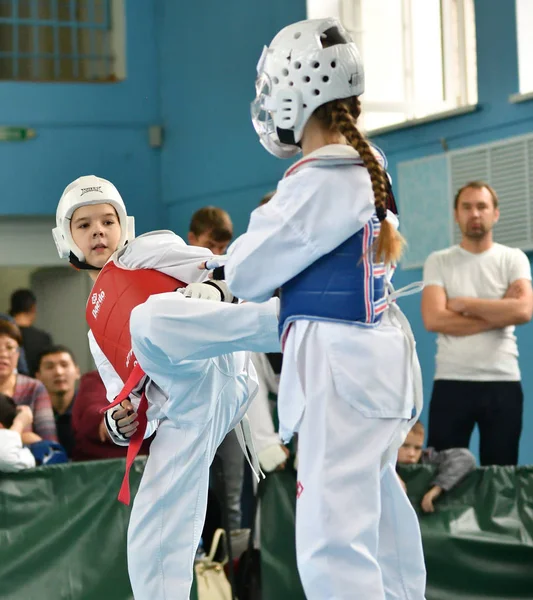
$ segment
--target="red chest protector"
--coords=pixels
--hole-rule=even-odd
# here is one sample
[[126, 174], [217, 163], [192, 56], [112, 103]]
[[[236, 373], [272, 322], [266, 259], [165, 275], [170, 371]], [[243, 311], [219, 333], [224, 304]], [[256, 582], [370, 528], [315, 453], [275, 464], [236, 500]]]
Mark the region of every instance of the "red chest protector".
[[[130, 270], [119, 267], [113, 262], [109, 262], [102, 269], [94, 285], [86, 307], [86, 319], [97, 344], [125, 384], [118, 396], [102, 412], [120, 404], [138, 386], [145, 374], [133, 355], [129, 325], [132, 309], [145, 302], [151, 295], [174, 291], [178, 288], [185, 287], [186, 284], [154, 269], [138, 269]], [[142, 444], [147, 423], [146, 414], [148, 406], [143, 387], [142, 397], [137, 411], [139, 424], [136, 431], [130, 439], [126, 462], [126, 471], [118, 499], [128, 505], [130, 500], [129, 483], [129, 473], [131, 466]]]

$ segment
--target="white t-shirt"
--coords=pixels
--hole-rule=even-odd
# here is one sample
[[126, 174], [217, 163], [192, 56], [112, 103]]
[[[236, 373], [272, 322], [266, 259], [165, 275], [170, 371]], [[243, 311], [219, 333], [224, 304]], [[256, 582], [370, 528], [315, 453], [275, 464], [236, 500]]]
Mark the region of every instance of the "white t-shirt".
[[[430, 254], [424, 266], [424, 284], [442, 286], [448, 298], [452, 298], [464, 296], [488, 299], [500, 299], [504, 297], [510, 285], [518, 279], [531, 279], [531, 268], [528, 258], [521, 250], [495, 243], [489, 250], [479, 254], [470, 253], [458, 245]], [[518, 364], [518, 351], [513, 326], [502, 328], [467, 336], [438, 335], [435, 379], [489, 381], [520, 381], [520, 372]]]
[[36, 466], [35, 458], [29, 448], [23, 446], [21, 437], [18, 432], [7, 429], [0, 429], [0, 472], [16, 472], [23, 469], [32, 468]]

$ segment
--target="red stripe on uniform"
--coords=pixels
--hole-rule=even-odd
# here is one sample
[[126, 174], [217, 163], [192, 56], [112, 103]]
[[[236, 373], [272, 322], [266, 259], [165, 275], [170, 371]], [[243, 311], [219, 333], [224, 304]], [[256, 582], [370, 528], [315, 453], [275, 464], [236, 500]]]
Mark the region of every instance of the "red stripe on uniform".
[[356, 166], [360, 166], [364, 167], [363, 161], [359, 158], [338, 157], [332, 156], [322, 156], [320, 157], [314, 157], [300, 160], [287, 170], [284, 177], [288, 177], [296, 170], [302, 166], [306, 165], [309, 163], [318, 161], [327, 166], [327, 161], [341, 161], [346, 164], [352, 164]]
[[369, 260], [369, 254], [368, 250], [370, 233], [370, 223], [367, 223], [364, 228], [363, 241], [363, 254], [364, 276], [364, 293], [365, 299], [366, 323], [371, 322], [371, 314], [372, 310], [370, 298], [369, 280], [371, 275], [371, 268]]

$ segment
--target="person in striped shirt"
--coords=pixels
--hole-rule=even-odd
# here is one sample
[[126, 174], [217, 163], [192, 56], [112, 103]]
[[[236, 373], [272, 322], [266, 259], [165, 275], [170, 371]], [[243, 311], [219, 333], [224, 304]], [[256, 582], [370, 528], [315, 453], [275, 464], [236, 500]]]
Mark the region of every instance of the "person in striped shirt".
[[13, 399], [17, 405], [28, 405], [33, 414], [33, 424], [22, 433], [23, 444], [30, 444], [41, 439], [57, 442], [57, 433], [51, 400], [43, 384], [37, 380], [17, 372], [17, 364], [22, 343], [22, 336], [17, 325], [5, 320], [0, 320], [0, 391]]

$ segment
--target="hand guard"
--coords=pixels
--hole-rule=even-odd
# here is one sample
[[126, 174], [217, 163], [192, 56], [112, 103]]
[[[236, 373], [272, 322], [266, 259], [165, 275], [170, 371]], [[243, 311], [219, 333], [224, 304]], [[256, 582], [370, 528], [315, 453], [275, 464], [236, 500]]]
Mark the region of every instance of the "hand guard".
[[191, 298], [227, 302], [231, 303], [237, 301], [237, 300], [230, 291], [227, 285], [224, 281], [208, 281], [201, 283], [191, 283], [185, 288], [178, 290], [181, 293], [186, 297]]
[[104, 421], [108, 432], [112, 440], [116, 445], [123, 446], [128, 446], [130, 439], [121, 434], [116, 420], [113, 418], [113, 414], [118, 410], [123, 408], [119, 405], [112, 409], [105, 412], [104, 415]]

